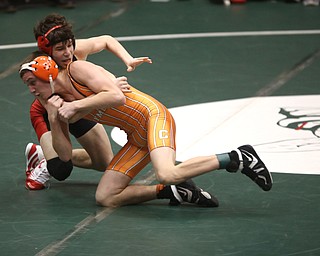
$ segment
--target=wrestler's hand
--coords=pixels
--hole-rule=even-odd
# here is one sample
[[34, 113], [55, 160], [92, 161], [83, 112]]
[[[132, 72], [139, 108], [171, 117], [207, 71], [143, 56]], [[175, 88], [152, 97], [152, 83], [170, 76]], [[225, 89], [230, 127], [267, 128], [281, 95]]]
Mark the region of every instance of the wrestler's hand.
[[61, 119], [68, 120], [72, 118], [77, 112], [76, 108], [75, 107], [75, 103], [73, 102], [63, 102], [63, 104], [59, 107], [58, 112], [60, 116]]
[[152, 60], [148, 57], [139, 57], [137, 58], [133, 58], [127, 65], [127, 71], [130, 72], [134, 71], [135, 69], [135, 68], [144, 63], [147, 63], [152, 64]]
[[130, 87], [129, 83], [128, 85], [127, 77], [123, 76], [119, 77], [117, 77], [116, 80], [116, 85], [120, 88], [123, 93], [130, 92], [131, 92]]
[[49, 118], [54, 118], [54, 119], [58, 118], [59, 114], [58, 113], [58, 109], [62, 106], [64, 101], [60, 96], [56, 95], [53, 96], [47, 100], [47, 103], [45, 105], [46, 110], [47, 110]]

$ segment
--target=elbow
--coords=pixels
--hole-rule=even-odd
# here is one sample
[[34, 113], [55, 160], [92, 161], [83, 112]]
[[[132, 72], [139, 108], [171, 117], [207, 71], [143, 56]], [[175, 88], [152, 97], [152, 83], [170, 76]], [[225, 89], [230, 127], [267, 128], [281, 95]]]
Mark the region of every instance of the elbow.
[[125, 95], [121, 92], [122, 93], [118, 93], [115, 97], [117, 98], [115, 98], [115, 102], [117, 102], [117, 106], [121, 106], [125, 104], [126, 103], [126, 99]]
[[99, 38], [104, 39], [105, 42], [107, 42], [111, 39], [114, 38], [110, 35], [107, 34], [99, 36]]

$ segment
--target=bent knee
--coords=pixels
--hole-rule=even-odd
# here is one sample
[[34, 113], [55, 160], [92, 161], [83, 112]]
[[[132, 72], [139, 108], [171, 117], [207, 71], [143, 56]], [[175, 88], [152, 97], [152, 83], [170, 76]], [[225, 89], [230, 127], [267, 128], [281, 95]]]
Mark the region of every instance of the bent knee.
[[158, 171], [156, 171], [156, 176], [158, 181], [162, 184], [167, 185], [171, 185], [180, 183], [181, 181], [180, 177], [176, 174], [174, 170], [170, 171], [171, 172], [160, 170]]
[[112, 208], [116, 208], [116, 207], [120, 206], [117, 202], [115, 196], [104, 193], [97, 191], [95, 195], [96, 204], [100, 206], [108, 207]]
[[60, 181], [62, 181], [68, 178], [70, 175], [73, 169], [73, 165], [71, 160], [64, 162], [58, 157], [57, 157], [47, 161], [47, 167], [49, 174], [57, 180]]

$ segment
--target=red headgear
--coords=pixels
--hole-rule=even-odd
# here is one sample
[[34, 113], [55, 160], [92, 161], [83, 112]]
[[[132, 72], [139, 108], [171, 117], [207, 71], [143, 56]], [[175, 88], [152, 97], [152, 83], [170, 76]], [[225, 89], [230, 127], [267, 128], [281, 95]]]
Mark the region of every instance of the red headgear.
[[51, 32], [58, 28], [62, 27], [62, 25], [58, 25], [53, 27], [42, 36], [38, 36], [37, 40], [38, 48], [42, 51], [50, 55], [52, 54], [52, 46], [48, 45], [50, 44], [50, 42], [47, 37]]

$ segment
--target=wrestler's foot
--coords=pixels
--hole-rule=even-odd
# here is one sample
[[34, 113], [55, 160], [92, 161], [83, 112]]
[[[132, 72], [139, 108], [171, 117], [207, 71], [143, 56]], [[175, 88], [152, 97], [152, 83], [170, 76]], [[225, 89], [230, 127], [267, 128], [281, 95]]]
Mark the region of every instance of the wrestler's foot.
[[254, 181], [259, 187], [265, 191], [269, 191], [272, 187], [273, 180], [271, 174], [252, 146], [250, 145], [244, 145], [235, 150], [230, 153], [231, 163], [227, 166], [226, 170], [230, 172], [235, 172], [239, 170], [244, 174]]
[[38, 165], [40, 161], [44, 159], [44, 156], [42, 150], [40, 146], [32, 143], [28, 143], [25, 150], [26, 164], [26, 176], [30, 175], [30, 172]]
[[31, 190], [41, 190], [48, 187], [47, 186], [47, 185], [50, 178], [50, 175], [47, 169], [46, 165], [46, 161], [44, 158], [35, 168], [30, 171], [28, 176], [27, 176], [25, 185], [26, 189]]
[[219, 205], [218, 199], [213, 196], [209, 193], [198, 187], [196, 185], [192, 180], [188, 180], [186, 181], [181, 183], [177, 185], [171, 185], [171, 189], [173, 193], [174, 197], [170, 201], [169, 205], [178, 205], [183, 202], [187, 202], [193, 204], [195, 204], [202, 207], [218, 207]]

